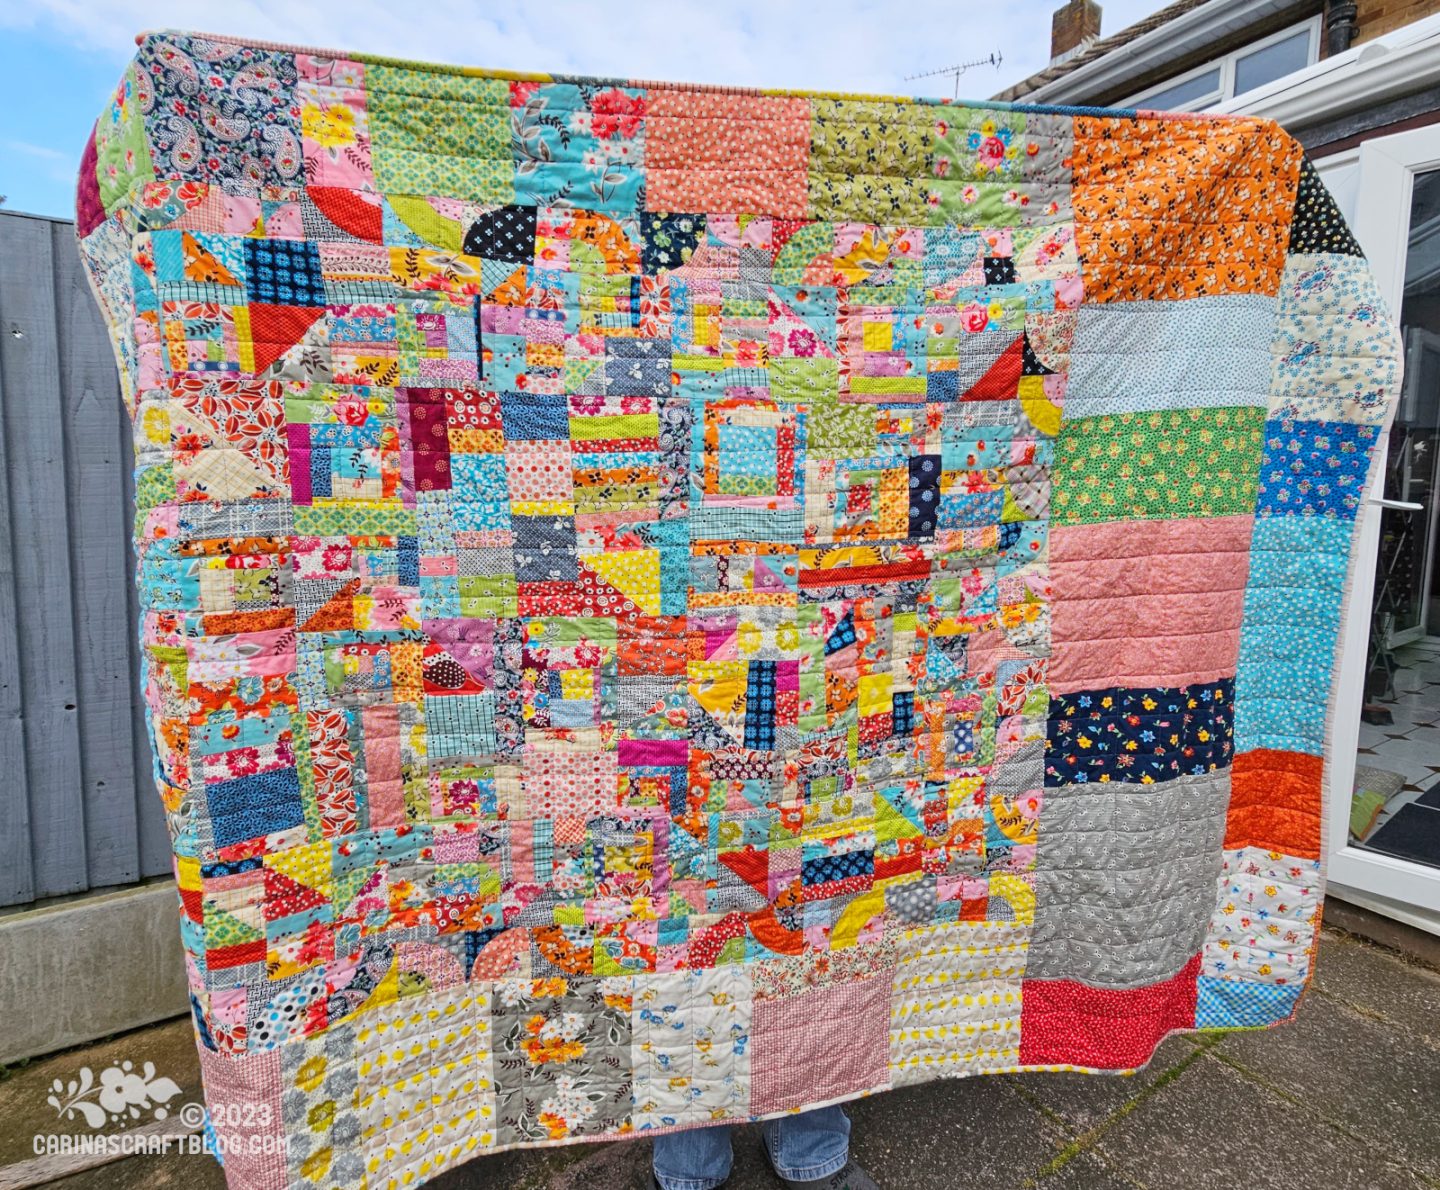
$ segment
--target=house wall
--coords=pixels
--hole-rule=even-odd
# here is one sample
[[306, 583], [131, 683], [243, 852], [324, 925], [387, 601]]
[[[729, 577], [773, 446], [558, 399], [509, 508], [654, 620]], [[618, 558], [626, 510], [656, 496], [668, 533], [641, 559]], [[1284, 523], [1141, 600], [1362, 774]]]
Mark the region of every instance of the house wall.
[[[1287, 7], [1227, 36], [1217, 37], [1202, 48], [1168, 62], [1162, 68], [1130, 78], [1111, 88], [1066, 97], [1063, 102], [1110, 106], [1120, 104], [1132, 96], [1278, 31], [1297, 24], [1314, 16], [1322, 10], [1322, 0], [1307, 0]], [[1426, 0], [1434, 6], [1440, 7], [1440, 0]], [[1399, 0], [1386, 0], [1394, 4]]]
[[[1284, 0], [1278, 8], [1267, 6], [1265, 14], [1226, 33], [1218, 23], [1210, 40], [1186, 53], [1177, 54], [1152, 70], [1137, 70], [1122, 81], [1108, 84], [1076, 82], [1066, 77], [1075, 64], [1050, 68], [998, 93], [994, 98], [1025, 101], [1034, 89], [1042, 85], [1061, 88], [1045, 96], [1044, 102], [1116, 107], [1136, 95], [1276, 32], [1317, 16], [1327, 17], [1334, 3], [1329, 0]], [[1352, 45], [1360, 45], [1440, 11], [1440, 0], [1353, 0], [1356, 6]], [[1122, 44], [1099, 57], [1125, 57], [1134, 47]], [[1318, 56], [1328, 57], [1328, 38], [1322, 29]], [[1074, 5], [1074, 0], [1055, 12], [1057, 23]], [[1100, 39], [1102, 46], [1119, 34]], [[1062, 69], [1058, 83], [1054, 82], [1056, 69]], [[1147, 36], [1155, 30], [1148, 27]]]
[[1357, 0], [1356, 36], [1354, 44], [1360, 44], [1427, 16], [1440, 11], [1440, 0]]
[[[1081, 96], [1067, 98], [1066, 102], [1093, 103], [1101, 106], [1119, 103], [1129, 97], [1276, 32], [1324, 11], [1323, 0], [1315, 0], [1287, 8], [1226, 37], [1218, 38], [1203, 49], [1168, 63], [1163, 69], [1128, 80], [1118, 87]], [[1440, 0], [1356, 0], [1357, 10], [1354, 45], [1358, 45], [1440, 11]], [[1322, 31], [1319, 50], [1321, 59], [1327, 56], [1327, 39]]]

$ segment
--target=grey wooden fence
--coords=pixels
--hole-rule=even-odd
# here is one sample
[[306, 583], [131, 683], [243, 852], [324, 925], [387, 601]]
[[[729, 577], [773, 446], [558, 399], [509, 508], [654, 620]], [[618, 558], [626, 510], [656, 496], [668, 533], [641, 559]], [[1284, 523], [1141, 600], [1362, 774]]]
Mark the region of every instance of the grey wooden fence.
[[131, 445], [107, 333], [82, 272], [71, 222], [0, 211], [0, 579], [0, 906], [130, 883], [170, 871], [169, 849], [154, 787], [136, 677], [134, 566], [129, 543], [132, 503]]

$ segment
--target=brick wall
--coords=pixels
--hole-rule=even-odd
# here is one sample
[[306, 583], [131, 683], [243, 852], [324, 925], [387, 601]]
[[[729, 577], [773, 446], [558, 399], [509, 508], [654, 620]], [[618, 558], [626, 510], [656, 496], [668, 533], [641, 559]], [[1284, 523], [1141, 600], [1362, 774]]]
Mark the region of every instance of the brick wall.
[[1440, 11], [1440, 0], [1357, 0], [1357, 26], [1355, 44], [1359, 44], [1434, 13]]

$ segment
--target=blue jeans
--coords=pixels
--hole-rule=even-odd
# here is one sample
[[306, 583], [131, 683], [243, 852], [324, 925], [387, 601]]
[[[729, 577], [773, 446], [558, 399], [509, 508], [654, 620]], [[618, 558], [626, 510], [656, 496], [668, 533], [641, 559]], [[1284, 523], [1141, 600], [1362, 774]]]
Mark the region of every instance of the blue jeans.
[[[765, 1142], [778, 1173], [789, 1181], [808, 1181], [822, 1179], [843, 1168], [847, 1164], [850, 1122], [840, 1106], [830, 1106], [766, 1121], [762, 1126]], [[660, 1135], [654, 1139], [653, 1169], [662, 1190], [714, 1190], [730, 1175], [733, 1157], [730, 1125], [716, 1125]]]

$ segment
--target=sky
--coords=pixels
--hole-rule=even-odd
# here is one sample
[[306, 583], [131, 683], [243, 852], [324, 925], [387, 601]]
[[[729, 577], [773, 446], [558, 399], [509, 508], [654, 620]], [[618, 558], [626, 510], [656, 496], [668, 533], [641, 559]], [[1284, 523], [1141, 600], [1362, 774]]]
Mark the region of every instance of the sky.
[[[0, 191], [7, 209], [56, 216], [72, 215], [75, 172], [88, 133], [134, 52], [134, 34], [146, 29], [177, 28], [478, 67], [635, 78], [893, 94], [953, 96], [954, 76], [909, 77], [998, 54], [1002, 65], [971, 67], [960, 79], [960, 97], [984, 98], [1043, 67], [1048, 59], [1051, 14], [1062, 0], [987, 0], [982, 9], [995, 19], [966, 21], [963, 14], [983, 6], [962, 0], [655, 0], [203, 0], [32, 0], [0, 6]], [[1166, 0], [1105, 0], [1102, 33], [1108, 36], [1162, 6]]]

